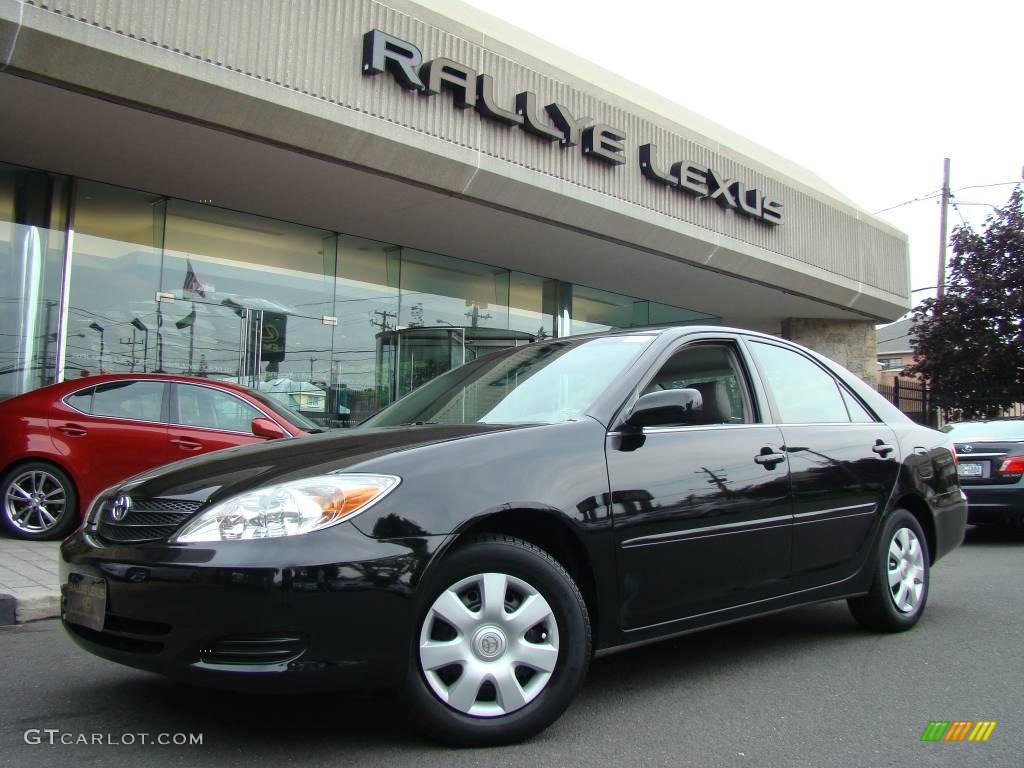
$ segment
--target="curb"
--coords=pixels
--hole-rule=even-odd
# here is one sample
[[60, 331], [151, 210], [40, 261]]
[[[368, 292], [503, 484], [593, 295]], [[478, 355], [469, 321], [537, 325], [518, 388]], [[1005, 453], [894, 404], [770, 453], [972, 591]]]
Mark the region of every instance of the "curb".
[[19, 624], [45, 619], [54, 618], [60, 616], [60, 597], [57, 593], [45, 590], [32, 590], [34, 591], [19, 595], [0, 594], [0, 626]]

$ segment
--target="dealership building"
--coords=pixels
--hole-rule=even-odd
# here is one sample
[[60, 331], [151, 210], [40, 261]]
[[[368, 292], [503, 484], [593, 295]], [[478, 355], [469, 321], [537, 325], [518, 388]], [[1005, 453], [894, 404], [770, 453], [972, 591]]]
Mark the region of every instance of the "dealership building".
[[901, 316], [910, 306], [906, 236], [861, 210], [812, 173], [651, 92], [455, 0], [179, 0], [0, 0], [0, 284], [0, 397], [99, 371], [169, 372], [243, 381], [288, 399], [292, 406], [325, 420], [354, 421], [440, 373], [492, 349], [607, 329], [683, 323], [725, 324], [781, 334], [834, 358], [871, 382], [877, 375], [874, 326]]

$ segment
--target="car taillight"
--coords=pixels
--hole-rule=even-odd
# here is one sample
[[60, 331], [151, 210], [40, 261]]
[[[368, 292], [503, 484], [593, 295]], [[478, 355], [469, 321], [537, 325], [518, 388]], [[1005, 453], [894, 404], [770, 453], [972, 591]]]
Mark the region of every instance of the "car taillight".
[[1014, 457], [1009, 457], [1004, 460], [998, 471], [1001, 474], [1019, 474], [1024, 473], [1024, 456], [1012, 456]]

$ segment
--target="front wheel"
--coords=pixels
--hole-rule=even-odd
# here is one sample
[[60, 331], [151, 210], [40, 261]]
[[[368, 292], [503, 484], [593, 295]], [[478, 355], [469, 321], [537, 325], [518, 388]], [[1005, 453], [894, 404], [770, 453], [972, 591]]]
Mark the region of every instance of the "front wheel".
[[405, 696], [413, 722], [429, 737], [456, 746], [490, 746], [517, 742], [536, 734], [555, 721], [573, 700], [583, 681], [592, 652], [588, 612], [579, 589], [562, 566], [546, 552], [525, 541], [501, 535], [488, 535], [476, 537], [444, 559], [424, 589], [415, 636], [411, 644]]
[[892, 632], [904, 631], [915, 625], [923, 613], [928, 594], [929, 582], [929, 555], [926, 538], [916, 518], [906, 509], [896, 509], [884, 525], [873, 564], [874, 576], [871, 589], [866, 595], [848, 600], [848, 605], [854, 617], [862, 626], [875, 631]]

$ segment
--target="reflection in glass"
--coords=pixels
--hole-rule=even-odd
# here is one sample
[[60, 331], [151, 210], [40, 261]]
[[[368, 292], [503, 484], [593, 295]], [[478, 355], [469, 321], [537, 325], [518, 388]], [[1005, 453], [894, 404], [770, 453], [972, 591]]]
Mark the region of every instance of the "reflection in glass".
[[167, 205], [161, 289], [176, 300], [165, 309], [162, 339], [164, 369], [170, 372], [214, 378], [229, 378], [258, 389], [290, 409], [321, 420], [330, 418], [328, 394], [333, 385], [332, 358], [334, 327], [322, 319], [333, 316], [337, 246], [335, 233], [174, 199]]
[[55, 382], [56, 350], [65, 232], [0, 222], [0, 346], [0, 400]]
[[0, 163], [0, 312], [0, 400], [55, 382], [57, 368], [56, 351], [58, 341], [61, 283], [65, 245], [67, 178], [56, 174]]
[[77, 185], [69, 303], [65, 379], [103, 372], [151, 372], [158, 369], [162, 338], [159, 330], [160, 308], [155, 300], [159, 282], [161, 256], [160, 245], [164, 200], [159, 196], [83, 180]]
[[341, 235], [338, 239], [338, 276], [336, 282], [336, 308], [338, 320], [332, 356], [333, 376], [330, 396], [335, 426], [355, 425], [393, 400], [392, 378], [395, 362], [392, 349], [381, 345], [380, 339], [393, 333], [397, 323], [399, 308], [399, 278], [400, 248], [373, 241]]
[[[81, 179], [76, 183], [64, 377], [106, 372], [165, 372], [236, 381], [258, 389], [278, 406], [305, 415], [326, 426], [351, 426], [433, 377], [484, 355], [539, 339], [648, 324], [718, 321], [700, 313], [505, 269]], [[54, 381], [66, 218], [66, 178], [0, 163], [0, 241], [0, 276], [8, 290], [0, 307], [0, 398]]]
[[401, 304], [399, 324], [405, 327], [457, 326], [507, 328], [509, 319], [509, 272], [504, 269], [406, 248], [401, 251]]
[[571, 330], [573, 335], [604, 331], [614, 328], [630, 328], [649, 324], [648, 302], [619, 294], [573, 284], [571, 309], [572, 321]]

